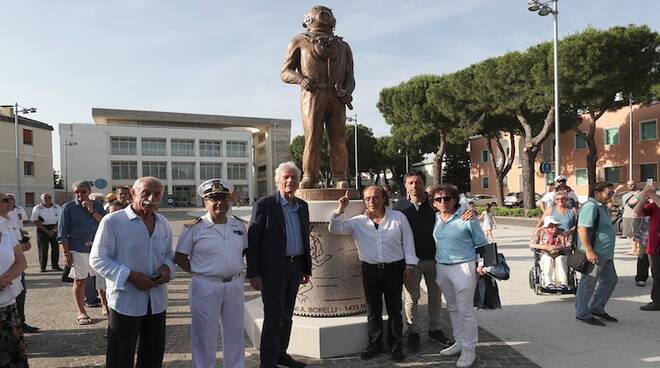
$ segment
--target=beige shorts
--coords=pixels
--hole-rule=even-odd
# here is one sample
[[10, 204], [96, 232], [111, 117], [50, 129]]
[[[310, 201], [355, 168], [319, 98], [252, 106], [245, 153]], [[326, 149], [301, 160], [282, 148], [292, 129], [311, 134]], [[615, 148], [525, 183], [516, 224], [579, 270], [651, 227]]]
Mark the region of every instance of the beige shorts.
[[84, 253], [73, 251], [71, 251], [72, 259], [72, 266], [68, 277], [79, 280], [85, 279], [89, 276], [95, 276], [96, 274], [89, 264], [89, 253]]

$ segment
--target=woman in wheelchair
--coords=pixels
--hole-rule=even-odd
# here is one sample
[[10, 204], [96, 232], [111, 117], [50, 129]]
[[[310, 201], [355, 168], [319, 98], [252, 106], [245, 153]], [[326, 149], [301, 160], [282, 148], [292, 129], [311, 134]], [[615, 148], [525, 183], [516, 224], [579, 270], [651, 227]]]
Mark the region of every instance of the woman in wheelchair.
[[536, 250], [540, 256], [539, 263], [541, 270], [541, 287], [551, 290], [558, 290], [565, 291], [569, 290], [568, 281], [568, 271], [567, 260], [571, 250], [571, 245], [570, 232], [565, 232], [560, 229], [560, 221], [554, 216], [545, 216], [543, 222], [543, 226], [535, 229], [529, 244], [529, 247]]

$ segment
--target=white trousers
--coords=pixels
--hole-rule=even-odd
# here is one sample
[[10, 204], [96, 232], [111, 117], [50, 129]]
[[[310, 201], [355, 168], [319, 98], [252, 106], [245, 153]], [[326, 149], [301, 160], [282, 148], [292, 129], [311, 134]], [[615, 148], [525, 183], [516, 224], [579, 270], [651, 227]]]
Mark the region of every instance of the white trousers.
[[567, 262], [568, 256], [564, 255], [560, 255], [555, 258], [543, 253], [540, 258], [539, 264], [542, 272], [542, 282], [544, 287], [551, 283], [561, 285], [568, 285], [568, 269]]
[[478, 328], [476, 318], [474, 312], [474, 297], [476, 286], [476, 265], [474, 261], [450, 265], [437, 264], [437, 273], [436, 280], [444, 294], [448, 309], [452, 326], [454, 340], [462, 344], [463, 347], [475, 349], [478, 339]]
[[189, 298], [192, 315], [192, 367], [197, 368], [215, 368], [218, 336], [221, 327], [222, 333], [223, 357], [223, 368], [241, 368], [245, 367], [244, 318], [244, 277], [238, 277], [230, 282], [224, 283], [219, 280], [198, 275], [194, 275], [189, 286]]

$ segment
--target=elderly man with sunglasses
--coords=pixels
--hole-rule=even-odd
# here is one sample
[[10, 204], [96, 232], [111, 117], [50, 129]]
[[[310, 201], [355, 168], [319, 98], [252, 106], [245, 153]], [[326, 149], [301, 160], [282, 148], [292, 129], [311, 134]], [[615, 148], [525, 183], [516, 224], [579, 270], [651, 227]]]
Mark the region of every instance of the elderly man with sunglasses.
[[616, 286], [618, 277], [613, 263], [616, 234], [611, 222], [610, 211], [607, 205], [615, 194], [612, 184], [600, 182], [595, 184], [593, 197], [583, 204], [578, 215], [578, 248], [585, 253], [587, 259], [591, 264], [583, 274], [577, 289], [576, 298], [576, 319], [595, 326], [605, 326], [604, 320], [610, 322], [619, 322], [616, 318], [608, 314], [604, 309]]
[[192, 368], [216, 367], [217, 342], [221, 326], [222, 330], [224, 368], [240, 368], [245, 367], [243, 323], [245, 269], [244, 252], [247, 247], [247, 233], [243, 221], [228, 214], [231, 206], [230, 195], [233, 191], [233, 185], [224, 179], [212, 179], [202, 183], [197, 190], [198, 195], [203, 198], [207, 213], [203, 216], [186, 223], [176, 248], [175, 263], [185, 271], [192, 274], [189, 290], [190, 305], [192, 316]]
[[554, 190], [549, 191], [543, 196], [539, 202], [541, 209], [545, 211], [545, 209], [554, 206], [554, 198], [557, 192], [565, 192], [568, 197], [567, 206], [570, 208], [577, 208], [579, 205], [579, 200], [572, 188], [567, 185], [567, 177], [563, 175], [560, 175], [555, 178]]

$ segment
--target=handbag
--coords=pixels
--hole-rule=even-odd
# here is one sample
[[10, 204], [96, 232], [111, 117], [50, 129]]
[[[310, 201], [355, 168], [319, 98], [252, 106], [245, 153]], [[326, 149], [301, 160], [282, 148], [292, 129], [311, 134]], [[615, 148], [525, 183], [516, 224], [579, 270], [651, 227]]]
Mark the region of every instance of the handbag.
[[[586, 257], [586, 253], [581, 250], [577, 249], [577, 244], [578, 232], [576, 231], [574, 235], [574, 249], [573, 253], [568, 256], [567, 261], [568, 266], [578, 272], [583, 273], [588, 272], [590, 264]], [[596, 215], [594, 221], [594, 225], [591, 229], [591, 234], [590, 238], [592, 247], [593, 247], [595, 242], [599, 224], [600, 216], [599, 210], [597, 210]]]
[[510, 269], [503, 254], [501, 253], [497, 253], [497, 262], [491, 266], [484, 267], [484, 271], [490, 276], [498, 280], [504, 281], [510, 279]]

